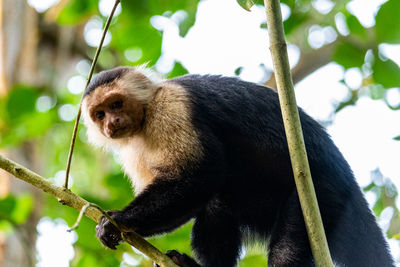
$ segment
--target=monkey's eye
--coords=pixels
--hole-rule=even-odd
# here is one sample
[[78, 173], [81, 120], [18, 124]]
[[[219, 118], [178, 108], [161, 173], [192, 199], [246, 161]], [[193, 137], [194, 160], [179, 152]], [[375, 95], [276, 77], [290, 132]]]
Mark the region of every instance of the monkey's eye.
[[102, 119], [105, 117], [105, 112], [103, 111], [96, 111], [95, 115], [97, 119], [101, 120]]
[[118, 109], [122, 108], [123, 104], [123, 101], [122, 100], [118, 100], [110, 104], [110, 109], [115, 110], [113, 109]]

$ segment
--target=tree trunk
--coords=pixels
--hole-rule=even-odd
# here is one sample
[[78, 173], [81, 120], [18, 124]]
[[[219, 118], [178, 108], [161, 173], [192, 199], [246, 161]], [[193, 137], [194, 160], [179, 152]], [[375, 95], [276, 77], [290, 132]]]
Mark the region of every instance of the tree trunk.
[[[0, 26], [1, 32], [0, 47], [1, 51], [0, 60], [1, 64], [0, 71], [0, 94], [6, 95], [13, 86], [18, 83], [32, 84], [36, 84], [36, 65], [38, 32], [37, 27], [38, 15], [32, 8], [28, 6], [26, 0], [2, 0], [0, 4]], [[31, 215], [23, 227], [16, 227], [14, 233], [7, 237], [3, 236], [0, 237], [0, 266], [31, 267], [35, 266], [36, 244], [36, 226], [40, 216], [39, 203], [42, 195], [38, 191], [15, 179], [10, 180], [9, 176], [2, 173], [0, 178], [1, 190], [0, 195], [4, 196], [10, 193], [30, 192], [34, 197], [35, 207]], [[7, 152], [37, 171], [39, 167], [34, 160], [34, 152], [35, 148], [33, 143], [25, 143], [21, 148]]]

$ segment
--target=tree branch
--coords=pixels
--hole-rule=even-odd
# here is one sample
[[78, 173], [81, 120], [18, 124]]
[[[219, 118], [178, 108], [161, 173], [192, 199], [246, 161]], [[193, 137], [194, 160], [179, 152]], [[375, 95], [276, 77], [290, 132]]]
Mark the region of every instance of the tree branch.
[[[16, 177], [32, 185], [57, 198], [60, 203], [71, 207], [79, 211], [86, 205], [90, 203], [89, 202], [73, 193], [69, 190], [55, 185], [39, 175], [24, 167], [0, 155], [0, 168], [12, 174]], [[161, 267], [177, 267], [169, 257], [164, 254], [136, 233], [132, 232], [123, 233], [126, 241], [151, 259]], [[92, 220], [98, 223], [103, 215], [96, 207], [89, 206], [85, 212], [85, 215]]]
[[[367, 31], [368, 40], [360, 40], [356, 37], [350, 34], [346, 36], [340, 36], [333, 42], [323, 46], [317, 49], [312, 49], [300, 48], [301, 51], [300, 58], [297, 64], [291, 71], [293, 82], [293, 84], [296, 84], [315, 71], [331, 62], [332, 62], [332, 58], [336, 48], [338, 45], [344, 42], [349, 42], [358, 47], [362, 48], [366, 50], [375, 48], [377, 45], [376, 38], [372, 28], [366, 29]], [[265, 85], [272, 88], [277, 88], [274, 71], [268, 81], [265, 84]]]
[[264, 0], [267, 18], [268, 31], [270, 42], [270, 49], [276, 76], [275, 76], [278, 87], [278, 92], [282, 115], [289, 151], [296, 186], [307, 231], [314, 260], [317, 267], [333, 267], [328, 245], [324, 230], [316, 196], [311, 176], [299, 115], [294, 92], [293, 83], [291, 75], [283, 26], [279, 0]]
[[[291, 71], [292, 75], [293, 83], [296, 84], [309, 75], [318, 69], [324, 66], [332, 61], [332, 54], [338, 43], [334, 42], [315, 50], [311, 50], [307, 52], [301, 53], [299, 61], [295, 67]], [[267, 86], [273, 88], [277, 87], [275, 79], [275, 73], [273, 72], [269, 80], [264, 84]]]

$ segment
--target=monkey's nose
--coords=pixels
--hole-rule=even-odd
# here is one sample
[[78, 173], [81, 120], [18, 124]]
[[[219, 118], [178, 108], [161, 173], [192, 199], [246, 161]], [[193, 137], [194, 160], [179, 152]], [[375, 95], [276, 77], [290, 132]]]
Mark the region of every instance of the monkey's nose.
[[117, 127], [119, 126], [121, 121], [119, 117], [116, 117], [112, 119], [111, 122], [112, 126]]

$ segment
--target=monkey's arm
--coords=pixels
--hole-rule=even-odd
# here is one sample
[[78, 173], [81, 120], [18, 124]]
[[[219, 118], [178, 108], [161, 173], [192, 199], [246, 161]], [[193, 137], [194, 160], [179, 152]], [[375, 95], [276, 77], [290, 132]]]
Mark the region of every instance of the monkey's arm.
[[193, 177], [182, 176], [168, 180], [163, 177], [159, 177], [157, 181], [149, 187], [115, 217], [116, 221], [144, 236], [147, 236], [170, 231], [186, 222], [193, 217], [196, 213], [212, 196], [215, 191], [218, 187], [218, 183], [221, 178], [209, 173], [197, 174]]
[[[204, 159], [190, 171], [183, 171], [179, 176], [171, 177], [171, 174], [166, 173], [161, 175], [155, 179], [153, 184], [150, 185], [140, 194], [126, 207], [121, 211], [113, 211], [109, 213], [117, 223], [126, 231], [132, 230], [143, 236], [148, 236], [170, 231], [178, 227], [193, 217], [221, 187], [224, 181], [224, 160], [220, 146], [214, 144], [212, 151], [206, 149]], [[119, 241], [117, 237], [119, 234], [113, 226], [104, 218], [97, 228], [97, 235], [101, 242], [108, 247], [115, 248]]]

